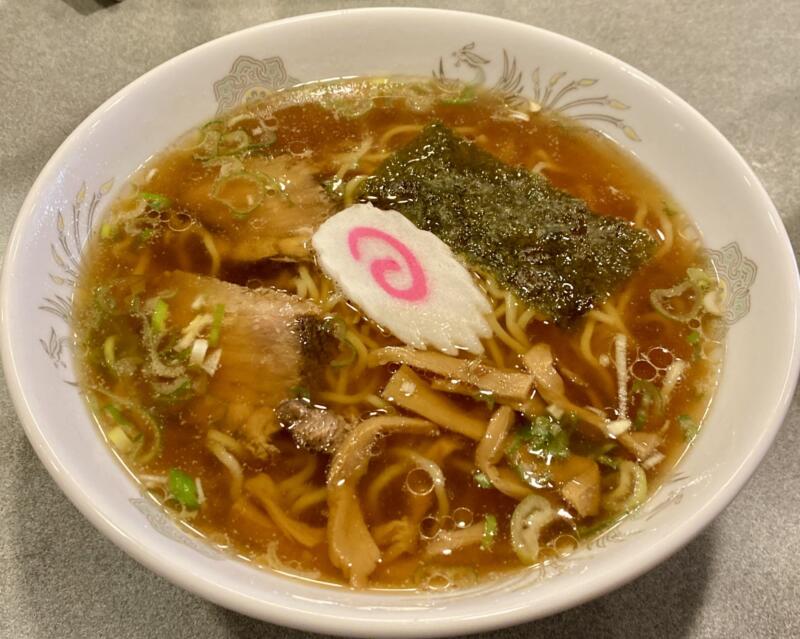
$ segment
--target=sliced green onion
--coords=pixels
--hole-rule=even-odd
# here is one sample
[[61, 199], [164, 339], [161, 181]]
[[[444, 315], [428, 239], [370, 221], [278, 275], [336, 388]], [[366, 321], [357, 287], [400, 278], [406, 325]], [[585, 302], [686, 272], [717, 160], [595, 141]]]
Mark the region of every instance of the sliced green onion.
[[596, 459], [598, 463], [614, 470], [617, 470], [619, 467], [619, 462], [613, 458], [607, 455], [603, 454], [604, 455], [599, 455]]
[[212, 323], [209, 332], [207, 342], [208, 340], [208, 346], [212, 348], [217, 346], [220, 340], [222, 324], [224, 316], [225, 308], [224, 304], [215, 304], [212, 314]]
[[116, 426], [106, 433], [109, 441], [120, 453], [127, 454], [134, 448], [134, 442], [130, 439], [121, 426]]
[[511, 545], [521, 562], [527, 565], [533, 564], [539, 556], [540, 547], [539, 538], [542, 529], [555, 519], [556, 513], [553, 507], [545, 497], [537, 494], [531, 494], [524, 499], [516, 506], [511, 519]]
[[482, 550], [491, 550], [496, 540], [498, 532], [498, 525], [496, 517], [490, 514], [485, 516], [484, 521], [484, 530], [481, 545]]
[[169, 312], [169, 308], [166, 302], [162, 299], [158, 298], [155, 303], [154, 309], [151, 318], [151, 327], [154, 333], [159, 334], [165, 330], [167, 320]]
[[344, 338], [340, 340], [340, 346], [346, 347], [347, 353], [341, 358], [335, 360], [330, 363], [330, 366], [334, 368], [340, 368], [352, 365], [357, 360], [357, 352], [355, 347], [349, 339]]
[[125, 433], [128, 438], [135, 441], [141, 438], [141, 434], [134, 424], [123, 415], [121, 410], [116, 404], [109, 404], [104, 407], [104, 410]]
[[443, 104], [456, 105], [462, 105], [474, 102], [477, 96], [476, 87], [473, 85], [465, 85], [458, 95], [452, 98], [442, 98], [441, 101]]
[[492, 483], [488, 476], [482, 471], [477, 471], [473, 476], [474, 481], [477, 486], [483, 489], [489, 489], [493, 487]]
[[693, 267], [687, 268], [687, 276], [690, 281], [697, 286], [704, 292], [716, 287], [717, 283], [717, 279], [701, 268]]
[[[211, 197], [223, 204], [236, 214], [245, 215], [259, 207], [266, 195], [266, 179], [261, 175], [245, 171], [241, 171], [220, 177], [215, 181], [210, 193]], [[235, 189], [236, 184], [240, 184], [240, 189]], [[245, 191], [240, 191], [243, 186]]]
[[217, 155], [234, 155], [244, 150], [250, 145], [251, 141], [249, 136], [244, 130], [236, 130], [223, 134], [220, 139], [217, 149]]
[[113, 394], [100, 387], [93, 387], [94, 391], [115, 403], [105, 406], [103, 410], [111, 416], [125, 430], [127, 425], [131, 430], [126, 432], [130, 438], [135, 441], [141, 436], [141, 432], [134, 428], [130, 421], [122, 415], [120, 407], [135, 415], [140, 425], [145, 425], [152, 433], [152, 442], [146, 453], [137, 455], [137, 461], [143, 464], [148, 462], [160, 454], [162, 445], [161, 425], [148, 411], [136, 403], [123, 397]]
[[139, 196], [153, 209], [157, 211], [161, 211], [170, 207], [173, 201], [168, 197], [162, 194], [147, 192], [140, 192]]
[[360, 117], [364, 115], [373, 108], [373, 99], [369, 97], [354, 100], [351, 96], [348, 98], [338, 99], [330, 101], [330, 106], [337, 116], [343, 117], [349, 119]]
[[199, 508], [199, 502], [196, 483], [193, 477], [178, 468], [173, 468], [169, 471], [168, 482], [169, 490], [173, 497], [181, 504], [190, 509], [195, 509]]
[[494, 394], [489, 392], [480, 391], [474, 395], [474, 399], [481, 402], [485, 403], [489, 410], [494, 410], [496, 404], [496, 400]]
[[610, 527], [620, 521], [625, 516], [623, 515], [617, 514], [607, 517], [588, 525], [581, 525], [577, 526], [576, 531], [579, 539], [586, 539]]
[[323, 326], [329, 334], [333, 335], [338, 341], [341, 347], [345, 347], [347, 353], [341, 358], [330, 363], [330, 366], [337, 368], [348, 366], [355, 362], [357, 356], [357, 352], [354, 346], [347, 336], [348, 330], [347, 325], [341, 317], [335, 315], [324, 318]]
[[697, 435], [699, 428], [697, 422], [688, 415], [682, 414], [677, 417], [678, 423], [683, 432], [684, 438], [687, 442], [692, 440]]
[[151, 384], [161, 400], [170, 401], [174, 401], [183, 398], [191, 388], [191, 380], [185, 375], [169, 382], [151, 382]]
[[[682, 322], [686, 322], [697, 317], [702, 305], [702, 296], [701, 292], [693, 282], [687, 280], [680, 284], [670, 288], [664, 289], [655, 289], [651, 291], [650, 298], [651, 304], [656, 311], [666, 317], [675, 321]], [[668, 307], [669, 300], [678, 299], [690, 290], [694, 294], [694, 298], [688, 311], [683, 313], [677, 312]]]
[[628, 513], [634, 510], [643, 503], [647, 495], [647, 478], [644, 469], [637, 463], [626, 460], [620, 460], [619, 465], [617, 486], [603, 498], [603, 504], [606, 510], [614, 514]]
[[103, 223], [100, 230], [100, 236], [102, 240], [109, 240], [113, 239], [116, 234], [116, 227], [109, 223]]
[[103, 353], [105, 362], [109, 369], [114, 370], [116, 362], [115, 352], [116, 336], [112, 335], [106, 338], [103, 344]]
[[289, 389], [289, 393], [296, 399], [310, 400], [311, 396], [310, 390], [304, 386], [294, 386]]
[[650, 419], [651, 411], [654, 410], [657, 416], [663, 413], [663, 404], [662, 395], [652, 382], [645, 380], [636, 379], [633, 384], [631, 391], [633, 395], [640, 395], [640, 403], [633, 421], [633, 425], [635, 429], [639, 429], [645, 426]]
[[199, 152], [195, 153], [193, 157], [197, 160], [208, 160], [217, 157], [218, 146], [221, 138], [221, 134], [218, 130], [208, 129], [204, 131], [204, 136], [203, 138], [196, 148], [197, 148]]
[[557, 419], [548, 414], [535, 417], [527, 426], [519, 431], [514, 442], [517, 451], [520, 445], [524, 444], [531, 453], [544, 458], [565, 458], [570, 454], [569, 441], [569, 434]]

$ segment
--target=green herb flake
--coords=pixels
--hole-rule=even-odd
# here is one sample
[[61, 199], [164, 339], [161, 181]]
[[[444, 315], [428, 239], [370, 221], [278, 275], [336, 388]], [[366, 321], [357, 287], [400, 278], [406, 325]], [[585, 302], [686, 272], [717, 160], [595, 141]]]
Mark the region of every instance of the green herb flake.
[[100, 238], [106, 241], [113, 240], [116, 235], [116, 227], [109, 223], [102, 223], [100, 231]]
[[479, 392], [474, 395], [475, 400], [483, 403], [487, 406], [490, 411], [493, 411], [496, 405], [496, 399], [493, 393], [483, 392]]
[[296, 399], [300, 399], [310, 401], [311, 397], [310, 389], [304, 386], [293, 386], [288, 390], [291, 396]]
[[596, 459], [597, 462], [602, 465], [615, 470], [619, 469], [619, 464], [617, 460], [606, 455], [599, 455]]
[[484, 530], [481, 545], [482, 550], [491, 550], [496, 540], [498, 533], [498, 523], [496, 517], [490, 514], [485, 516], [484, 521]]
[[216, 304], [213, 309], [212, 314], [212, 324], [209, 330], [208, 339], [208, 343], [209, 347], [215, 347], [218, 345], [221, 335], [221, 331], [225, 308], [224, 304]]
[[692, 441], [696, 436], [699, 430], [699, 424], [688, 415], [682, 414], [677, 417], [678, 423], [683, 432], [684, 438], [686, 442]]
[[164, 300], [159, 298], [156, 301], [153, 312], [151, 316], [151, 328], [155, 334], [160, 334], [166, 329], [166, 323], [169, 313], [169, 308], [167, 304]]
[[474, 481], [477, 486], [483, 489], [492, 489], [493, 485], [490, 479], [485, 473], [481, 471], [477, 471], [473, 476]]
[[648, 234], [622, 219], [594, 214], [583, 201], [553, 187], [547, 179], [522, 168], [511, 167], [437, 123], [429, 126], [411, 143], [387, 159], [372, 178], [362, 182], [359, 200], [371, 202], [380, 208], [398, 210], [419, 228], [432, 232], [474, 267], [494, 276], [501, 285], [513, 291], [548, 318], [566, 323], [594, 307], [650, 257], [655, 245]]
[[568, 432], [557, 419], [549, 415], [542, 415], [536, 417], [522, 433], [522, 437], [529, 452], [538, 456], [548, 459], [552, 458], [561, 459], [566, 458], [570, 453]]
[[115, 369], [116, 359], [115, 347], [116, 347], [116, 335], [111, 335], [104, 340], [102, 349], [103, 351], [104, 360], [108, 368], [113, 371]]
[[711, 290], [717, 286], [717, 282], [716, 278], [703, 269], [695, 267], [691, 267], [687, 269], [687, 274], [688, 280], [698, 287], [703, 293]]
[[147, 192], [141, 192], [139, 195], [147, 204], [152, 210], [161, 211], [168, 209], [172, 205], [172, 200], [168, 197], [162, 194]]
[[440, 99], [441, 103], [449, 105], [464, 105], [473, 103], [477, 97], [477, 93], [475, 85], [466, 85], [461, 90], [457, 96]]
[[631, 394], [639, 399], [639, 404], [634, 416], [633, 424], [634, 430], [639, 430], [645, 426], [649, 421], [652, 414], [659, 415], [663, 414], [663, 403], [661, 393], [651, 381], [637, 379], [633, 383], [631, 390]]
[[172, 468], [169, 472], [168, 481], [168, 485], [171, 495], [180, 503], [186, 507], [193, 510], [200, 507], [195, 479], [185, 472], [177, 468]]
[[274, 181], [259, 173], [239, 171], [216, 178], [210, 193], [212, 198], [228, 207], [237, 219], [242, 219], [261, 205], [267, 194], [267, 186]]
[[135, 441], [139, 440], [141, 438], [142, 434], [130, 420], [126, 418], [119, 406], [112, 404], [108, 404], [103, 409], [107, 415], [111, 417], [112, 419], [130, 440]]

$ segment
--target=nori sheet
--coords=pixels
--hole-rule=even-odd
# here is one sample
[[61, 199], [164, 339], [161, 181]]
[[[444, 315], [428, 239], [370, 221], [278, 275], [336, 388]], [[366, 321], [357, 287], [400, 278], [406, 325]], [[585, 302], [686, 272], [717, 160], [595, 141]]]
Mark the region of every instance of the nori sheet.
[[654, 242], [650, 235], [622, 219], [593, 213], [585, 202], [554, 187], [546, 178], [522, 168], [507, 165], [474, 144], [456, 135], [439, 122], [423, 129], [420, 135], [385, 161], [371, 178], [362, 183], [358, 199], [371, 202], [379, 208], [398, 210], [418, 227], [435, 234], [468, 263], [493, 275], [498, 282], [534, 306], [542, 316], [564, 324], [593, 308], [648, 259], [654, 248]]

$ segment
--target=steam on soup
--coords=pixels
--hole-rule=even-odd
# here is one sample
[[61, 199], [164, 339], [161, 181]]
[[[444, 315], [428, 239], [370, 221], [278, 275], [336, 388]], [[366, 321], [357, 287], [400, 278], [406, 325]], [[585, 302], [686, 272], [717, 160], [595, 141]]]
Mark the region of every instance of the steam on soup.
[[536, 564], [576, 547], [638, 508], [695, 436], [712, 396], [721, 352], [719, 317], [725, 291], [703, 253], [696, 229], [656, 182], [610, 141], [569, 121], [504, 103], [502, 96], [424, 81], [359, 79], [287, 89], [196, 128], [137, 172], [105, 216], [88, 250], [74, 304], [82, 387], [109, 443], [147, 491], [178, 519], [216, 544], [274, 570], [359, 587], [444, 588]]

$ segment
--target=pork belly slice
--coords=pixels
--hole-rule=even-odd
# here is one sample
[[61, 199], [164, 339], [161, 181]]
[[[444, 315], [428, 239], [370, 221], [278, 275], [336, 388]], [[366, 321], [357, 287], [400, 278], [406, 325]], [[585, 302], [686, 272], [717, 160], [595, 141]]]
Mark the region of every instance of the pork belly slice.
[[241, 440], [253, 454], [260, 458], [266, 458], [273, 449], [270, 437], [279, 427], [275, 414], [275, 407], [296, 393], [298, 388], [311, 384], [317, 370], [330, 359], [335, 340], [323, 324], [319, 308], [313, 303], [279, 291], [263, 289], [254, 290], [208, 277], [177, 271], [163, 274], [158, 281], [159, 291], [168, 297], [170, 325], [176, 327], [186, 326], [201, 313], [212, 313], [222, 305], [223, 312], [218, 345], [210, 345], [221, 350], [219, 365], [210, 377], [204, 393], [192, 400], [188, 408], [193, 419], [227, 431]]
[[[245, 173], [263, 181], [265, 195], [260, 205], [248, 213], [238, 214], [212, 196], [217, 175], [215, 171], [197, 181], [186, 183], [179, 195], [180, 203], [215, 236], [221, 258], [234, 261], [255, 261], [267, 258], [282, 257], [301, 259], [309, 257], [309, 241], [312, 234], [333, 211], [334, 205], [314, 176], [315, 168], [310, 162], [284, 155], [274, 158], [255, 157], [244, 160]], [[236, 189], [253, 189], [253, 183], [243, 179], [239, 185], [233, 180], [226, 188], [226, 197], [237, 199]]]

